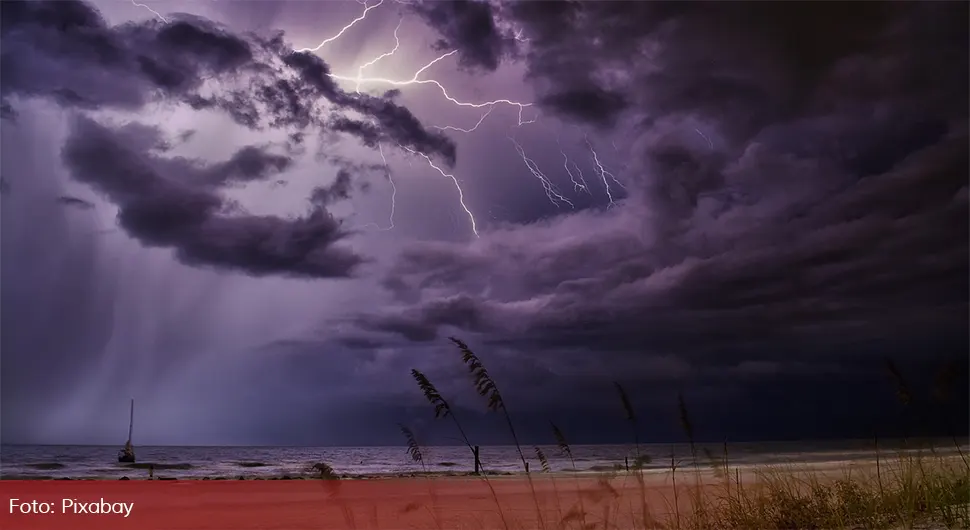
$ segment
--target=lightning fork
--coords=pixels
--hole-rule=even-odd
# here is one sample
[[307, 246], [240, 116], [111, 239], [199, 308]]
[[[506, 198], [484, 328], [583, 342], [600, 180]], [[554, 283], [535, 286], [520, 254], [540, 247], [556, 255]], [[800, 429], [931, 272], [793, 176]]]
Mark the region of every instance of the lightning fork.
[[299, 52], [313, 52], [317, 51], [324, 46], [336, 40], [355, 25], [364, 20], [369, 12], [383, 4], [384, 0], [379, 0], [376, 4], [369, 6], [365, 2], [357, 2], [364, 6], [363, 12], [356, 18], [342, 28], [338, 33], [331, 37], [322, 41], [315, 48], [306, 48], [295, 50]]
[[364, 69], [373, 65], [382, 59], [394, 55], [398, 50], [400, 46], [400, 40], [398, 34], [400, 28], [403, 21], [403, 17], [399, 19], [397, 26], [394, 28], [393, 36], [395, 41], [395, 45], [391, 51], [386, 52], [363, 64], [358, 67], [358, 76], [357, 76], [355, 92], [358, 94], [360, 93], [360, 87], [363, 77], [363, 73]]
[[616, 177], [603, 166], [599, 159], [598, 154], [586, 135], [584, 135], [584, 140], [592, 155], [596, 171], [599, 175], [604, 185], [609, 202], [608, 208], [614, 206], [614, 199], [607, 177], [614, 181], [618, 185], [623, 189], [623, 185], [616, 179]]
[[[557, 134], [556, 140], [564, 161], [563, 166], [569, 176], [574, 188], [574, 192], [582, 190], [591, 195], [591, 193], [585, 180], [582, 172], [578, 165], [570, 160], [561, 145], [559, 135]], [[577, 181], [574, 174], [570, 169], [569, 164], [572, 164], [576, 170], [579, 176], [579, 181]]]
[[461, 101], [451, 96], [443, 85], [435, 79], [420, 79], [421, 74], [439, 62], [457, 53], [459, 50], [453, 50], [437, 57], [416, 71], [410, 79], [404, 80], [399, 80], [383, 78], [367, 78], [353, 77], [335, 74], [327, 74], [333, 79], [343, 81], [361, 83], [376, 83], [394, 86], [422, 85], [429, 84], [436, 86], [447, 100], [456, 106], [474, 108], [484, 108], [500, 104], [504, 104], [518, 108], [518, 121], [520, 125], [532, 122], [523, 119], [523, 111], [525, 107], [530, 107], [533, 103], [524, 103], [502, 98], [490, 101], [477, 103]]
[[560, 202], [566, 203], [571, 207], [575, 207], [571, 201], [560, 194], [556, 188], [544, 173], [543, 173], [534, 160], [527, 156], [523, 148], [512, 136], [507, 137], [514, 145], [516, 150], [529, 170], [541, 183], [547, 197], [553, 205], [558, 207]]
[[[381, 60], [395, 54], [400, 48], [399, 30], [403, 21], [402, 17], [394, 31], [395, 45], [392, 49], [358, 66], [355, 77], [330, 73], [329, 77], [336, 80], [354, 83], [356, 93], [360, 93], [362, 85], [366, 83], [383, 84], [399, 87], [404, 86], [430, 84], [436, 86], [446, 100], [458, 107], [486, 109], [475, 125], [468, 129], [450, 125], [434, 127], [440, 130], [451, 130], [469, 133], [477, 129], [491, 113], [497, 105], [503, 104], [517, 108], [517, 127], [536, 122], [538, 115], [530, 120], [525, 119], [523, 115], [525, 107], [531, 107], [533, 103], [525, 103], [504, 98], [483, 102], [471, 102], [459, 100], [450, 95], [442, 83], [432, 78], [422, 79], [422, 74], [439, 62], [458, 53], [458, 50], [449, 51], [435, 58], [417, 70], [410, 79], [391, 79], [375, 77], [363, 77], [364, 70]], [[514, 138], [509, 137], [529, 171], [540, 181], [547, 196], [552, 203], [557, 206], [562, 202], [574, 207], [573, 203], [561, 194], [533, 160], [527, 156], [521, 145]], [[458, 178], [442, 169], [426, 154], [406, 147], [399, 146], [413, 155], [421, 156], [436, 171], [443, 176], [452, 180], [458, 192], [460, 205], [469, 218], [473, 233], [478, 237], [477, 220], [464, 201], [464, 191]], [[382, 5], [385, 0], [379, 0], [375, 5], [368, 5], [367, 0], [355, 0], [364, 7], [363, 12], [356, 18], [342, 28], [333, 36], [322, 41], [316, 47], [299, 49], [298, 52], [313, 52], [338, 39], [356, 24], [364, 20], [370, 11]], [[574, 186], [574, 190], [582, 189], [590, 193], [578, 165], [573, 163], [582, 183], [576, 180], [574, 173], [570, 170], [568, 157], [563, 153], [566, 162], [564, 166]], [[388, 171], [388, 177], [392, 187], [390, 225], [393, 229], [396, 187]], [[607, 185], [607, 193], [611, 194], [606, 179], [607, 175], [616, 180], [599, 162], [594, 150], [594, 156], [602, 178]], [[527, 41], [521, 37], [521, 30], [516, 33], [516, 40]], [[381, 146], [379, 148], [386, 167], [387, 161]], [[391, 0], [401, 4], [408, 4], [401, 0]]]
[[441, 130], [449, 130], [467, 133], [471, 133], [477, 129], [494, 109], [494, 106], [490, 106], [486, 112], [482, 115], [478, 121], [473, 127], [466, 129], [454, 126], [431, 126], [434, 128]]

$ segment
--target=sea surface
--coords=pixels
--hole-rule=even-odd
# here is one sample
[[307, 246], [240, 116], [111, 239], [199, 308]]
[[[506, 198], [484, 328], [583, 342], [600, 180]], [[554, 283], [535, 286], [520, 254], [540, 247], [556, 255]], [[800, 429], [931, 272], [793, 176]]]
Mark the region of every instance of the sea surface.
[[[269, 478], [311, 476], [314, 463], [325, 462], [341, 475], [352, 476], [388, 475], [425, 472], [466, 473], [473, 470], [473, 457], [468, 447], [422, 447], [424, 465], [411, 460], [405, 447], [136, 447], [137, 464], [117, 463], [118, 446], [49, 446], [1, 445], [0, 450], [0, 479], [87, 478], [117, 479], [125, 476], [131, 479], [148, 478], [148, 464], [153, 464], [155, 477], [178, 478]], [[875, 459], [873, 441], [846, 441], [737, 443], [726, 446], [731, 466], [753, 466], [771, 464], [802, 463], [821, 464]], [[539, 446], [546, 457], [550, 471], [593, 472], [624, 468], [627, 458], [632, 466], [638, 449], [631, 445], [578, 445], [571, 447], [573, 459], [566, 457], [554, 446]], [[672, 455], [679, 467], [689, 467], [694, 461], [705, 466], [710, 459], [724, 457], [724, 444], [696, 446], [696, 461], [688, 444], [641, 444], [638, 452], [653, 459], [645, 468], [658, 470], [670, 467]], [[481, 446], [480, 456], [483, 466], [490, 472], [521, 472], [523, 467], [515, 446]], [[880, 441], [880, 452], [885, 459], [904, 450], [934, 446], [937, 454], [958, 454], [952, 440], [911, 440], [905, 443], [901, 441]], [[543, 470], [534, 447], [528, 446], [522, 449], [533, 473]], [[960, 449], [967, 454], [970, 447], [964, 446]]]

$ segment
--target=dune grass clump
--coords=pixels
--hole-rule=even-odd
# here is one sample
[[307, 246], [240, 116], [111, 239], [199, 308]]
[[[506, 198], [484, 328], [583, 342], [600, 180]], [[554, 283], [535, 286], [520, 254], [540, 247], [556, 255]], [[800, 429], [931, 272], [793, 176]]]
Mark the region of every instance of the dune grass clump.
[[[440, 393], [430, 380], [421, 372], [416, 369], [412, 369], [411, 374], [422, 393], [435, 410], [435, 418], [450, 418], [458, 431], [462, 441], [474, 455], [475, 450], [457, 417], [453, 413], [450, 404]], [[487, 472], [483, 470], [482, 477], [489, 490], [505, 529], [509, 530], [510, 526], [503, 512], [501, 504], [496, 493], [487, 476]]]
[[729, 495], [724, 487], [715, 487], [696, 504], [692, 502], [680, 528], [773, 529], [857, 529], [970, 528], [970, 483], [966, 472], [958, 462], [921, 455], [901, 454], [882, 470], [889, 478], [881, 484], [868, 472], [844, 472], [837, 478], [814, 470], [777, 469], [758, 470], [755, 485], [746, 487], [737, 484]]
[[[641, 452], [640, 424], [631, 400], [621, 383], [614, 383], [625, 421], [629, 424], [634, 444], [633, 466], [618, 465], [612, 472], [597, 475], [594, 486], [583, 486], [578, 473], [572, 473], [573, 482], [554, 474], [546, 454], [538, 445], [533, 449], [543, 475], [547, 475], [553, 490], [553, 506], [549, 510], [537, 492], [508, 410], [496, 384], [480, 360], [463, 341], [451, 338], [462, 354], [462, 362], [468, 367], [476, 393], [485, 398], [487, 410], [502, 413], [523, 466], [536, 512], [536, 520], [528, 523], [514, 520], [505, 510], [485, 472], [481, 477], [490, 492], [503, 527], [545, 530], [693, 530], [712, 529], [743, 530], [790, 529], [795, 530], [970, 529], [970, 464], [956, 437], [952, 437], [959, 458], [942, 455], [935, 447], [915, 448], [908, 445], [895, 455], [881, 454], [876, 439], [874, 464], [828, 470], [819, 467], [763, 466], [754, 470], [732, 465], [726, 440], [720, 455], [704, 447], [702, 462], [694, 436], [694, 428], [684, 395], [677, 395], [678, 418], [691, 450], [687, 461], [671, 456], [669, 466], [653, 477], [664, 481], [648, 484], [646, 470], [652, 456]], [[423, 373], [413, 369], [411, 375], [435, 411], [435, 418], [451, 418], [466, 446], [474, 448], [449, 404]], [[899, 369], [888, 359], [885, 366], [894, 384], [897, 398], [904, 407], [911, 410], [917, 401]], [[554, 423], [550, 426], [559, 454], [568, 460], [573, 472], [577, 471], [575, 458], [565, 435]], [[411, 431], [402, 426], [411, 459], [424, 467], [423, 455]], [[948, 391], [951, 374], [944, 374], [934, 395], [937, 402], [950, 398]], [[635, 479], [639, 500], [622, 494], [627, 478]], [[564, 507], [562, 494], [571, 491], [571, 502]]]

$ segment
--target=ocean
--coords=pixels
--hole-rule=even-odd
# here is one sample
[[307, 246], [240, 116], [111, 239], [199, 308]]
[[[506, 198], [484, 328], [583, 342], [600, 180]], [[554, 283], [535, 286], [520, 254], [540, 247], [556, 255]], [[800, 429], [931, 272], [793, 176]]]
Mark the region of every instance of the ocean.
[[[4, 445], [0, 447], [0, 479], [47, 479], [70, 478], [131, 479], [148, 478], [148, 465], [153, 464], [155, 477], [176, 478], [269, 478], [310, 476], [313, 464], [324, 461], [342, 476], [374, 476], [408, 474], [426, 471], [441, 473], [469, 473], [473, 467], [473, 458], [468, 447], [422, 447], [424, 466], [411, 460], [405, 447], [136, 447], [137, 464], [117, 463], [118, 446], [52, 446]], [[875, 454], [872, 440], [737, 443], [727, 445], [728, 458], [732, 466], [750, 466], [791, 463], [834, 463], [873, 459]], [[551, 471], [596, 472], [622, 468], [628, 458], [632, 466], [637, 450], [633, 445], [578, 445], [572, 447], [573, 461], [561, 454], [556, 446], [539, 446], [546, 457]], [[645, 468], [659, 470], [670, 467], [671, 457], [682, 467], [688, 467], [693, 461], [689, 444], [641, 444], [638, 452], [653, 459]], [[523, 467], [515, 446], [481, 446], [479, 458], [487, 471], [502, 473], [521, 472]], [[952, 440], [921, 440], [918, 444], [912, 440], [905, 444], [901, 441], [880, 441], [880, 450], [886, 458], [906, 447], [935, 447], [938, 454], [957, 454]], [[724, 458], [723, 444], [699, 445], [695, 448], [699, 465], [706, 465], [710, 458]], [[523, 451], [533, 473], [542, 470], [534, 446], [523, 446]], [[965, 455], [970, 447], [962, 446]]]

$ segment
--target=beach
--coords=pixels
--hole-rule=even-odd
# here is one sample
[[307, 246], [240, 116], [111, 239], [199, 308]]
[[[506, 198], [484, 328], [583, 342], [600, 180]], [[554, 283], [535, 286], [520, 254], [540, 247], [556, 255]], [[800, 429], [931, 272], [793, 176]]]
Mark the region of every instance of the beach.
[[[63, 482], [30, 481], [16, 491], [20, 499], [50, 495], [52, 485], [58, 485], [61, 495], [75, 495], [87, 490], [84, 486], [97, 484], [97, 496], [122, 499], [135, 505], [129, 520], [102, 518], [97, 528], [131, 528], [136, 522], [139, 528], [179, 528], [183, 530], [220, 528], [297, 530], [305, 528], [350, 529], [354, 528], [395, 529], [473, 528], [490, 529], [513, 528], [537, 528], [537, 517], [534, 499], [538, 499], [546, 519], [560, 518], [558, 509], [566, 510], [579, 501], [576, 486], [592, 493], [582, 495], [589, 508], [608, 505], [605, 496], [598, 500], [602, 487], [597, 479], [583, 478], [576, 481], [549, 477], [534, 477], [531, 488], [527, 478], [516, 476], [485, 480], [468, 477], [333, 481], [232, 481], [112, 482], [98, 483], [85, 481]], [[63, 528], [56, 517], [49, 519], [17, 519], [14, 528]], [[633, 482], [615, 478], [611, 483], [617, 496], [612, 498], [618, 507], [631, 495]], [[0, 488], [10, 489], [15, 482], [0, 483]], [[658, 482], [650, 488], [661, 488]]]
[[[405, 448], [142, 448], [141, 454], [156, 458], [131, 464], [109, 462], [110, 448], [52, 446], [4, 447], [2, 477], [0, 489], [12, 499], [50, 498], [109, 499], [132, 503], [131, 517], [119, 521], [105, 515], [89, 528], [137, 528], [192, 529], [214, 528], [298, 530], [304, 528], [360, 529], [568, 529], [643, 530], [649, 528], [778, 528], [893, 528], [907, 517], [925, 522], [920, 528], [963, 528], [970, 526], [968, 449], [936, 441], [937, 445], [909, 443], [905, 449], [881, 444], [878, 453], [855, 442], [840, 442], [808, 451], [777, 444], [722, 446], [720, 455], [706, 446], [665, 447], [671, 451], [665, 458], [659, 446], [642, 445], [638, 451], [652, 450], [656, 457], [641, 468], [629, 468], [635, 446], [575, 446], [570, 459], [549, 447], [542, 462], [529, 459], [531, 473], [525, 473], [514, 446], [481, 447], [485, 475], [473, 475], [467, 447], [427, 447], [422, 463], [401, 458]], [[10, 527], [84, 530], [87, 519], [30, 518], [20, 518]]]
[[[151, 528], [209, 529], [214, 528], [299, 530], [304, 528], [367, 529], [531, 529], [604, 528], [612, 530], [669, 527], [674, 520], [698, 517], [693, 507], [700, 499], [713, 506], [743, 489], [750, 495], [784, 476], [801, 480], [811, 476], [815, 484], [832, 485], [848, 477], [876, 477], [876, 461], [804, 465], [779, 465], [747, 469], [731, 468], [727, 474], [708, 469], [638, 472], [544, 473], [473, 477], [435, 475], [409, 478], [388, 477], [359, 480], [266, 480], [78, 481], [0, 481], [0, 490], [23, 499], [56, 495], [82, 498], [91, 495], [133, 503], [131, 518], [101, 517], [93, 528]], [[64, 528], [62, 518], [19, 518], [12, 527], [25, 529]], [[884, 474], [894, 465], [883, 462]], [[83, 529], [87, 526], [72, 524], [72, 528]]]

